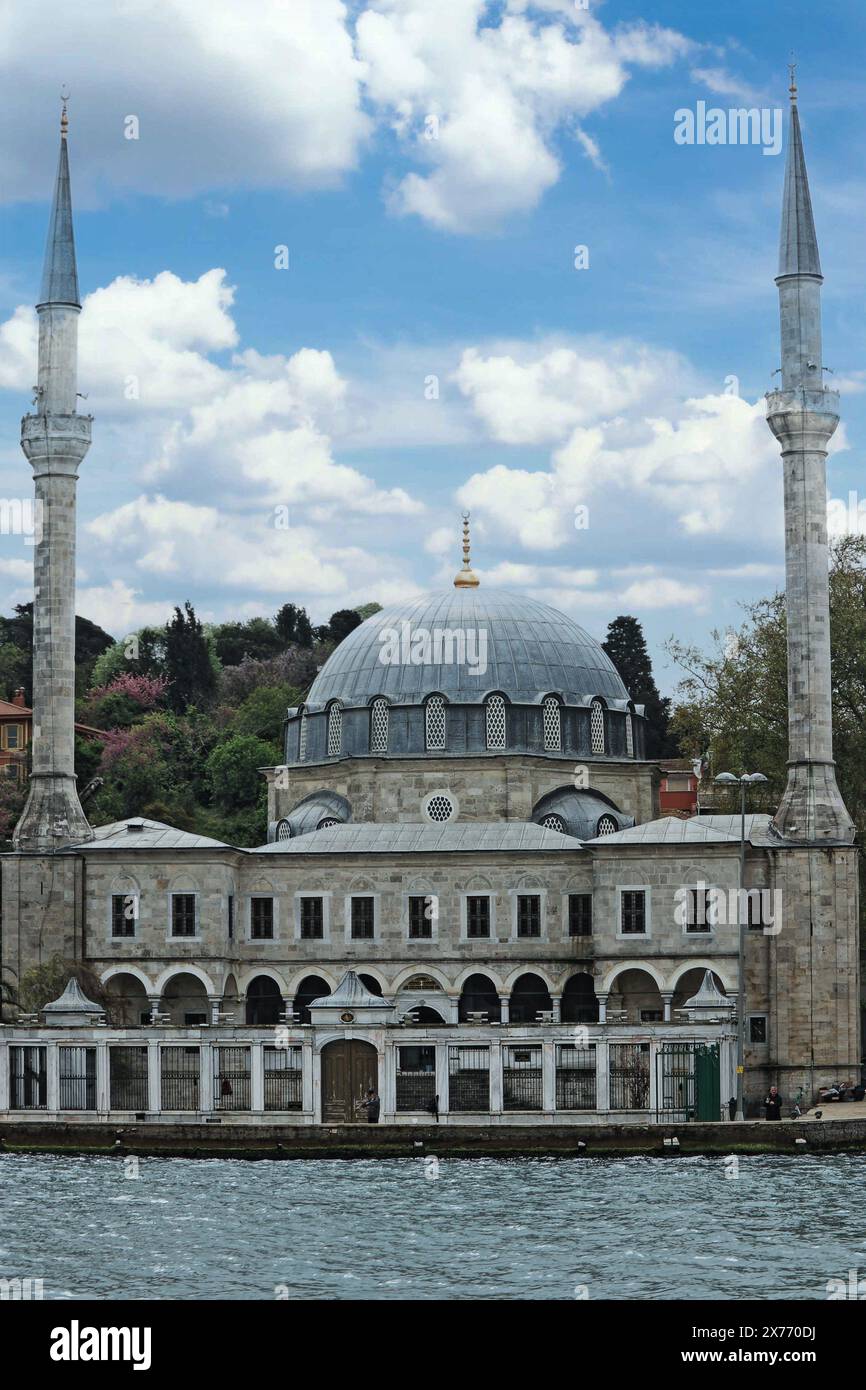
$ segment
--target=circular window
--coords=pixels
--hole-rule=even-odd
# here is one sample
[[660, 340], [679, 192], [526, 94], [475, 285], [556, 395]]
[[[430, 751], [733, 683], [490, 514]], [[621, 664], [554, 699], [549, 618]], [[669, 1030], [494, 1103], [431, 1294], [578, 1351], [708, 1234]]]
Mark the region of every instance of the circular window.
[[566, 827], [564, 821], [559, 815], [553, 814], [549, 814], [544, 816], [541, 822], [542, 827], [556, 831], [560, 833], [566, 833]]
[[614, 834], [618, 832], [618, 827], [616, 822], [612, 816], [607, 815], [603, 815], [599, 820], [597, 824], [597, 835], [601, 837]]
[[456, 811], [456, 805], [451, 796], [443, 792], [437, 792], [428, 797], [424, 805], [424, 815], [431, 821], [435, 823], [444, 823], [454, 818]]
[[292, 836], [292, 831], [290, 823], [287, 819], [282, 819], [277, 823], [276, 832], [276, 840], [279, 841], [289, 840]]
[[325, 817], [318, 822], [317, 830], [321, 830], [342, 824], [337, 818], [331, 817]]

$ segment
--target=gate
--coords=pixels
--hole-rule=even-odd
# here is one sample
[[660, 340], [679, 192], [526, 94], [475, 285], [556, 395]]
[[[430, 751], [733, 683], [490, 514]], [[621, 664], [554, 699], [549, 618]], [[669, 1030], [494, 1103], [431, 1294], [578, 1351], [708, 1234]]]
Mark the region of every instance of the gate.
[[366, 1111], [361, 1108], [361, 1102], [367, 1098], [367, 1091], [372, 1089], [378, 1092], [378, 1056], [375, 1048], [369, 1043], [359, 1040], [338, 1040], [328, 1044], [322, 1049], [321, 1060], [322, 1122], [327, 1123], [366, 1122]]
[[720, 1120], [720, 1050], [718, 1044], [685, 1043], [663, 1043], [656, 1054], [657, 1120], [673, 1122]]

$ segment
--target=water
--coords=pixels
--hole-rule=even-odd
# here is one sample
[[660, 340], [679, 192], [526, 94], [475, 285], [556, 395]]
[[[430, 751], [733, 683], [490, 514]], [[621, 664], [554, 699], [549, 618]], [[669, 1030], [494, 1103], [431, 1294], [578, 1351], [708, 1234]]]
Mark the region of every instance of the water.
[[866, 1156], [750, 1156], [739, 1159], [739, 1177], [728, 1180], [723, 1158], [440, 1160], [438, 1179], [427, 1178], [424, 1159], [280, 1161], [141, 1159], [138, 1179], [127, 1178], [123, 1159], [2, 1155], [0, 1159], [0, 1277], [44, 1278], [44, 1298], [273, 1299], [278, 1295], [304, 1299], [574, 1299], [583, 1287], [589, 1299], [826, 1299], [828, 1278], [847, 1279], [850, 1268], [866, 1274], [866, 1219], [859, 1195], [866, 1179]]

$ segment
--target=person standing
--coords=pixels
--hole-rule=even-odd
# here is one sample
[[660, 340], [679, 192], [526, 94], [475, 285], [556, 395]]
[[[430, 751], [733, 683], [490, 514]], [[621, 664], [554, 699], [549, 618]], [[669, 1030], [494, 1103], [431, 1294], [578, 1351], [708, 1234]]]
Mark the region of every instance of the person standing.
[[362, 1108], [365, 1108], [367, 1112], [367, 1121], [370, 1123], [378, 1123], [380, 1114], [380, 1099], [377, 1092], [373, 1089], [367, 1091], [367, 1099], [362, 1102]]
[[768, 1120], [781, 1120], [781, 1112], [782, 1098], [775, 1085], [770, 1088], [769, 1093], [765, 1099], [764, 1103], [765, 1109], [765, 1118]]

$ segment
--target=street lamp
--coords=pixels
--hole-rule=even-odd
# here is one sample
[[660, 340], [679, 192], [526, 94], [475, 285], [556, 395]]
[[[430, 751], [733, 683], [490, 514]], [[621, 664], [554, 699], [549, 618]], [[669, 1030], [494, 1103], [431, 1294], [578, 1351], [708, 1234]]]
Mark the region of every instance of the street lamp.
[[737, 1056], [736, 1115], [741, 1122], [744, 1118], [744, 1080], [745, 1024], [746, 1011], [745, 1006], [745, 944], [748, 913], [743, 911], [743, 894], [745, 875], [745, 822], [746, 790], [749, 785], [768, 782], [766, 776], [758, 772], [738, 777], [724, 771], [714, 778], [715, 785], [739, 785], [741, 794], [738, 913], [739, 920], [738, 949], [738, 982], [739, 986]]

